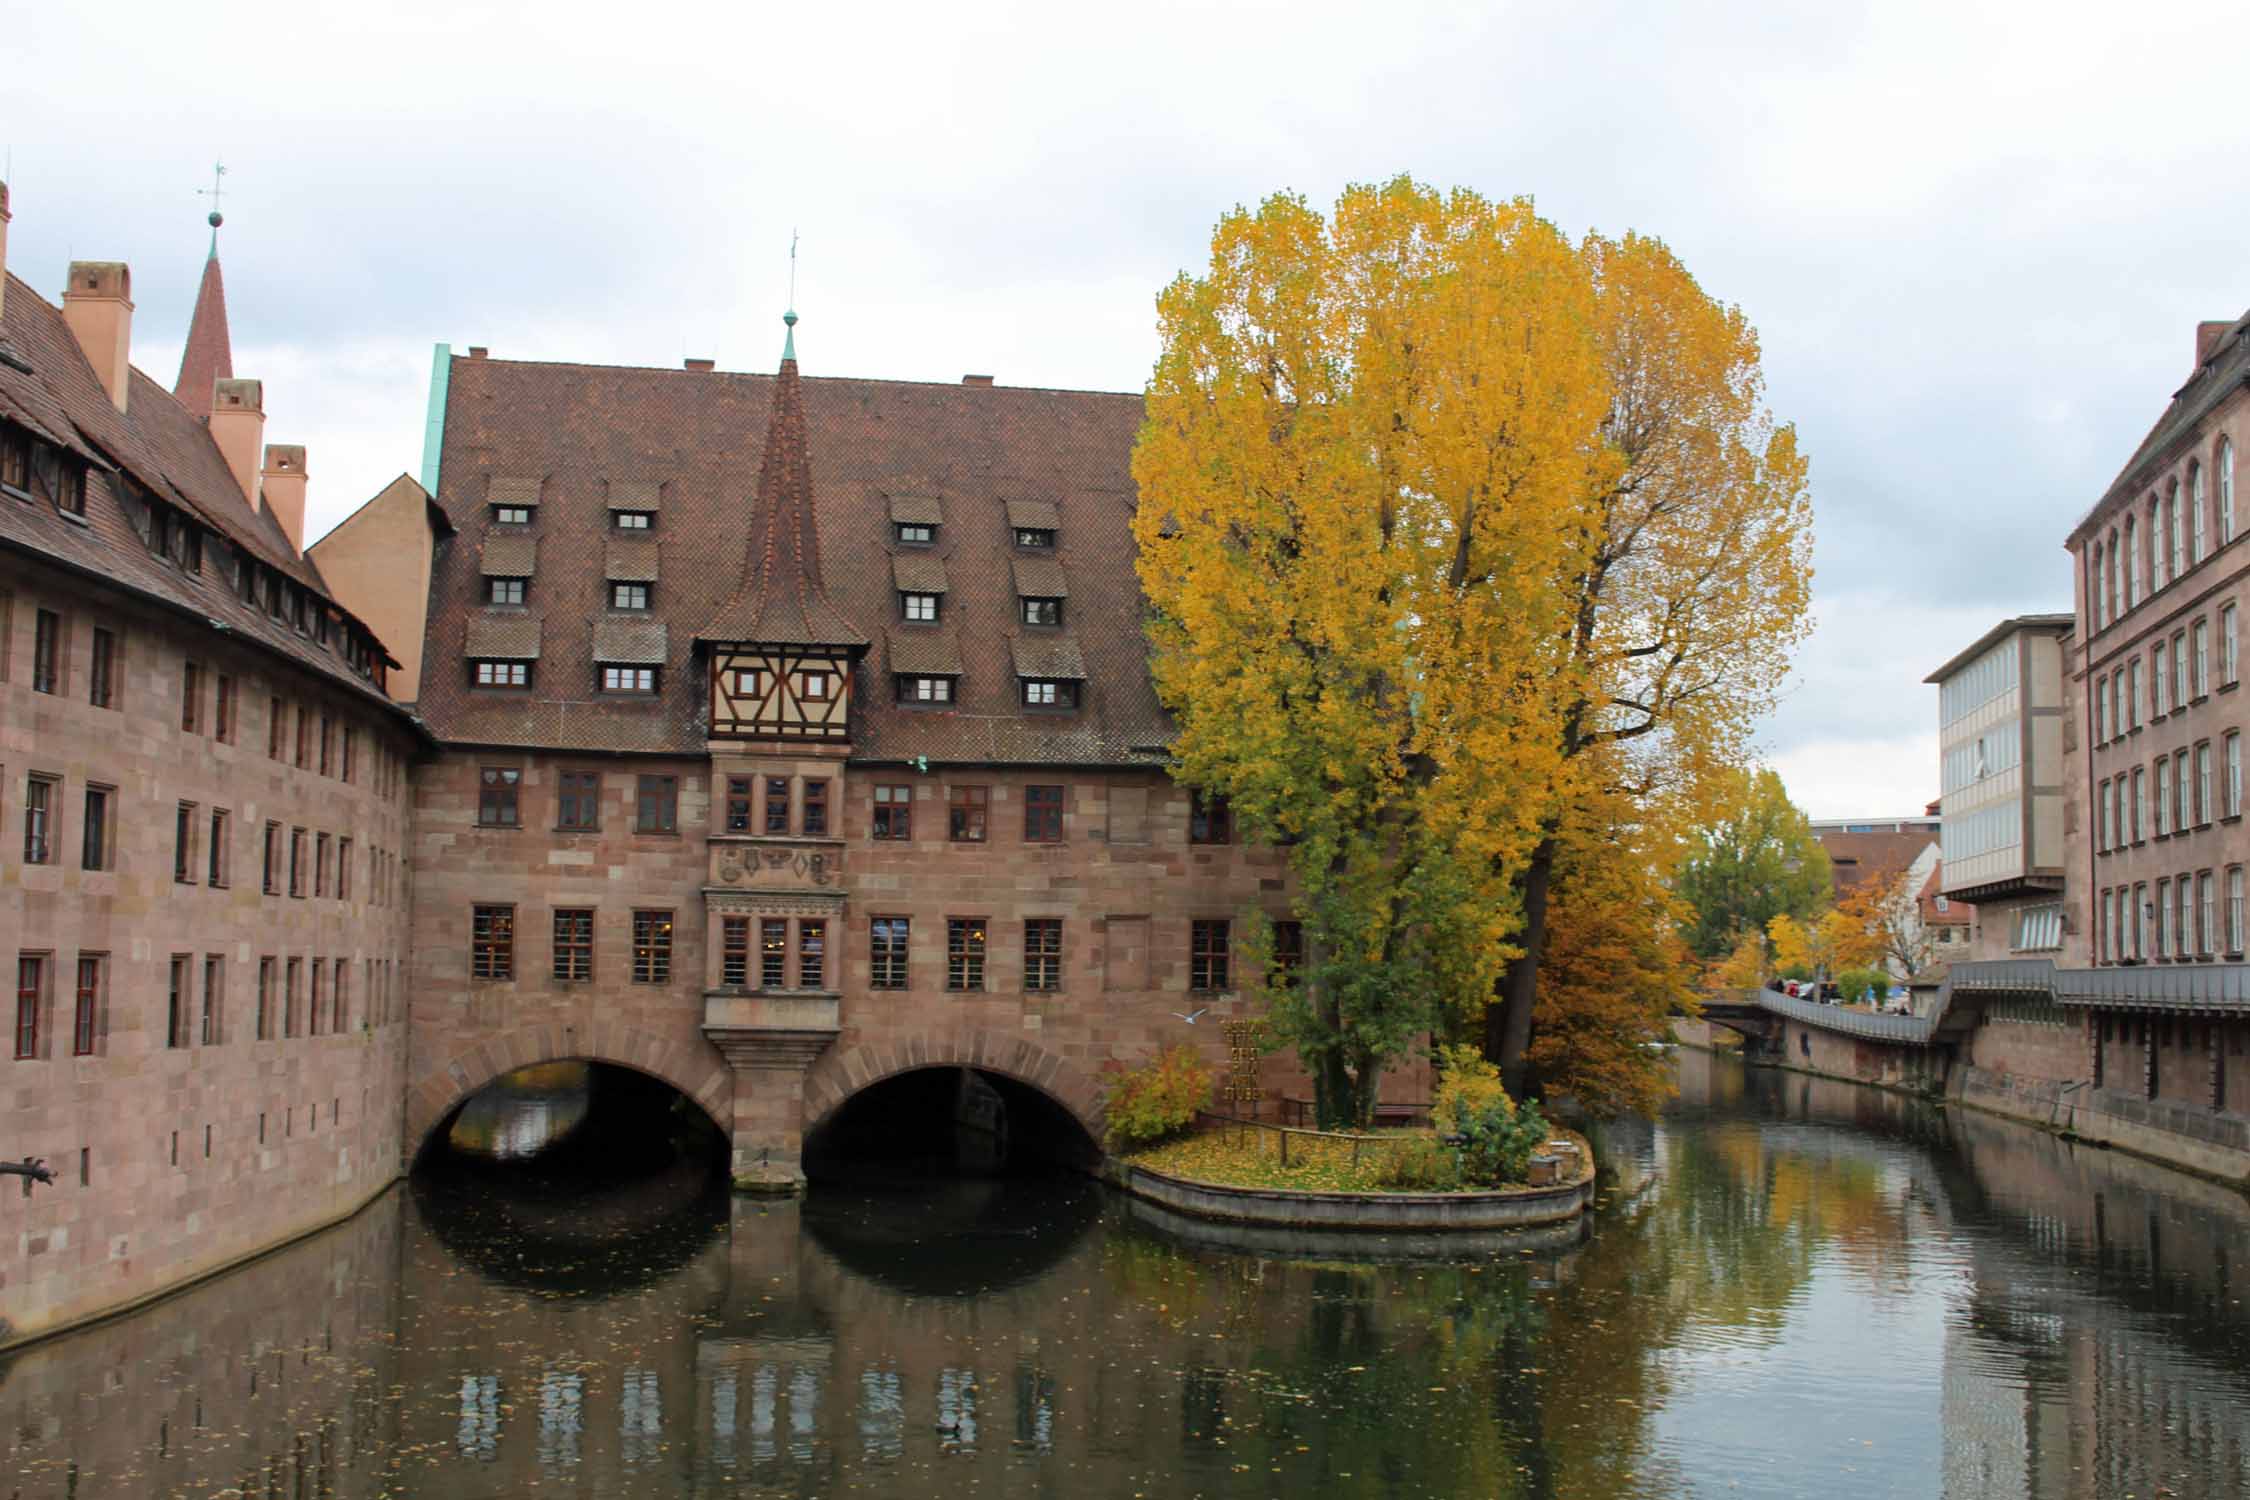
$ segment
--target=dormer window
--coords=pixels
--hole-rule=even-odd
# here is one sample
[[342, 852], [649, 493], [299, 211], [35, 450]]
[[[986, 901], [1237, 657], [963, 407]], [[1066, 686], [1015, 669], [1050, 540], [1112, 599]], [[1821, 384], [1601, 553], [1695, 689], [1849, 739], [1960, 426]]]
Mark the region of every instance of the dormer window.
[[1019, 527], [1014, 530], [1015, 545], [1021, 549], [1046, 551], [1054, 549], [1057, 533], [1051, 528]]
[[531, 663], [526, 660], [498, 659], [475, 659], [471, 664], [473, 685], [482, 688], [509, 689], [525, 689], [530, 685]]
[[951, 677], [926, 674], [901, 674], [896, 678], [897, 700], [901, 705], [949, 705], [954, 700], [954, 682]]
[[1028, 708], [1055, 710], [1075, 710], [1079, 705], [1079, 684], [1076, 680], [1028, 678], [1022, 680], [1023, 705]]
[[515, 577], [487, 577], [487, 603], [495, 605], [521, 606], [525, 602], [527, 578]]
[[645, 532], [654, 528], [655, 512], [642, 510], [616, 510], [611, 512], [613, 525], [616, 530], [623, 532]]
[[31, 458], [31, 441], [28, 434], [16, 428], [0, 428], [0, 486], [22, 495], [28, 495], [30, 484]]
[[800, 699], [808, 701], [826, 701], [831, 695], [831, 674], [824, 671], [800, 671], [797, 678], [797, 692]]
[[529, 526], [531, 519], [531, 508], [527, 506], [503, 504], [492, 506], [493, 523], [498, 525]]
[[894, 527], [895, 538], [898, 544], [904, 546], [931, 546], [935, 543], [936, 525], [924, 522], [897, 522]]
[[601, 687], [604, 692], [645, 695], [655, 693], [658, 680], [658, 669], [653, 667], [604, 665], [601, 669]]
[[757, 668], [740, 668], [733, 673], [734, 691], [737, 695], [749, 696], [762, 696], [765, 692], [765, 671]]
[[1045, 627], [1059, 627], [1062, 623], [1063, 600], [1056, 598], [1026, 597], [1020, 600], [1022, 623], [1028, 626]]
[[54, 502], [61, 511], [83, 517], [85, 510], [85, 467], [67, 457], [60, 457], [55, 468]]
[[650, 608], [650, 595], [649, 584], [636, 582], [611, 582], [610, 605], [611, 609], [644, 612]]
[[940, 594], [932, 593], [902, 591], [900, 596], [901, 602], [902, 618], [909, 623], [935, 624], [939, 618]]

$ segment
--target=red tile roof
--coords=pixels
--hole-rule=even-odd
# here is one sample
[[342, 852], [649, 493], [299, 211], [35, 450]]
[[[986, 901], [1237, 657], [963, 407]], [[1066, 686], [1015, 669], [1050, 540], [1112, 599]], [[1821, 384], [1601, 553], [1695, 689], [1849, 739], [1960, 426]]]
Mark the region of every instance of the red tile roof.
[[[458, 358], [451, 361], [438, 498], [458, 535], [437, 545], [420, 710], [441, 738], [471, 744], [699, 754], [705, 742], [704, 659], [695, 638], [751, 628], [870, 641], [859, 668], [853, 751], [859, 759], [1101, 766], [1158, 764], [1173, 731], [1148, 678], [1133, 538], [1130, 451], [1143, 414], [1139, 395], [618, 367]], [[649, 541], [662, 555], [650, 613], [670, 625], [662, 686], [653, 699], [606, 698], [595, 691], [592, 622], [606, 614], [605, 552], [615, 540], [604, 496], [618, 483], [661, 484], [665, 503]], [[542, 475], [534, 527], [542, 540], [525, 610], [546, 623], [530, 691], [474, 690], [465, 667], [472, 623], [485, 618], [478, 567], [496, 478]], [[1069, 575], [1067, 634], [1020, 625], [1010, 504], [1052, 507], [1057, 546], [1035, 557]], [[812, 623], [792, 592], [779, 605], [785, 626], [736, 624], [722, 609], [772, 603], [744, 585], [746, 555], [760, 567], [772, 546], [779, 580], [794, 556], [813, 566], [838, 623]], [[946, 580], [941, 625], [935, 630], [901, 625], [892, 558], [929, 559]], [[1081, 708], [1071, 713], [1024, 710], [1018, 660], [1086, 676]], [[755, 456], [762, 438], [769, 450], [785, 385], [800, 404], [807, 472], [776, 474]], [[944, 710], [895, 704], [890, 677], [900, 670], [960, 672], [958, 701]], [[818, 501], [798, 534], [787, 509], [751, 503], [772, 484], [783, 502], [796, 484]], [[896, 547], [892, 520], [904, 514], [940, 528], [931, 547]]]
[[233, 377], [230, 340], [221, 267], [214, 247], [205, 264], [173, 394], [190, 413], [207, 421], [211, 413], [215, 380]]

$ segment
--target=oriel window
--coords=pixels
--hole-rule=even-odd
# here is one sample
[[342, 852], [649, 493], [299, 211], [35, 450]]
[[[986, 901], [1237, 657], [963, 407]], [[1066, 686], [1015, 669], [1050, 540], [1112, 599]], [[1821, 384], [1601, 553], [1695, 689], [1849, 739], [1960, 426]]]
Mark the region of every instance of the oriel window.
[[790, 783], [787, 777], [766, 777], [764, 781], [764, 831], [770, 835], [787, 835], [790, 827]]
[[744, 776], [731, 776], [726, 781], [725, 826], [727, 832], [748, 833], [751, 827], [752, 778]]
[[749, 917], [727, 916], [722, 919], [722, 983], [731, 986], [743, 986], [747, 984], [749, 956]]
[[805, 989], [820, 989], [825, 984], [825, 921], [807, 919], [798, 923], [798, 986]]
[[808, 780], [804, 783], [801, 831], [805, 836], [822, 836], [827, 834], [829, 826], [828, 807], [829, 782], [824, 779]]
[[787, 929], [786, 919], [761, 919], [760, 928], [760, 987], [770, 989], [779, 989], [786, 985]]

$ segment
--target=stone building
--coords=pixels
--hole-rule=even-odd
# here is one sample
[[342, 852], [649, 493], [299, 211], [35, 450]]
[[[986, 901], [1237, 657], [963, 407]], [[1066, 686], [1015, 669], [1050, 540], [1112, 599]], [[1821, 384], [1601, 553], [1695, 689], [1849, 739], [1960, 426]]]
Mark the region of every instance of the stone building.
[[33, 1196], [0, 1195], [10, 1222], [0, 1261], [0, 1341], [128, 1303], [337, 1218], [393, 1180], [399, 1159], [408, 896], [408, 765], [426, 740], [383, 690], [391, 658], [300, 552], [307, 478], [304, 448], [264, 443], [261, 384], [233, 375], [215, 231], [178, 385], [171, 391], [132, 364], [132, 279], [124, 263], [73, 262], [58, 306], [5, 270], [7, 196], [0, 186], [0, 952], [14, 981], [0, 1154], [44, 1157], [59, 1179]]

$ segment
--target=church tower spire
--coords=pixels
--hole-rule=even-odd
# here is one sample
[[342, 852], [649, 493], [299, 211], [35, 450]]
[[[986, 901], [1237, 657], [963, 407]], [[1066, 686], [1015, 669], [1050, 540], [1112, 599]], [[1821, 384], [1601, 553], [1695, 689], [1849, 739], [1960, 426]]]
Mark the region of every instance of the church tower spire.
[[224, 219], [217, 206], [225, 167], [216, 167], [213, 188], [203, 191], [214, 200], [206, 220], [211, 228], [211, 239], [173, 395], [195, 415], [208, 421], [212, 410], [214, 381], [233, 377], [231, 350], [221, 266], [217, 251], [217, 233]]

